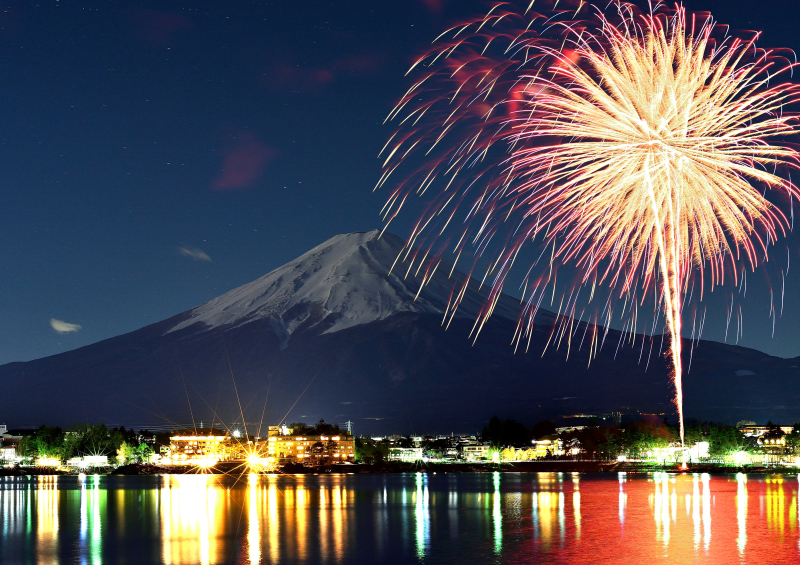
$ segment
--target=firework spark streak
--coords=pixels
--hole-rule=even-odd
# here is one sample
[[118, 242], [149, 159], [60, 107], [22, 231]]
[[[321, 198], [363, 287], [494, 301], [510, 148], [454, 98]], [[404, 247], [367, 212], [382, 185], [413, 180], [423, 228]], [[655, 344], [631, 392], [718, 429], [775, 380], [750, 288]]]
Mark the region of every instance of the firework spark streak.
[[[490, 285], [490, 297], [475, 325], [475, 336], [491, 314], [521, 248], [538, 245], [543, 250], [523, 281], [522, 310], [513, 342], [530, 341], [534, 317], [544, 297], [553, 303], [558, 264], [572, 263], [581, 277], [559, 305], [560, 317], [547, 344], [571, 343], [581, 291], [586, 290], [591, 300], [600, 284], [612, 290], [598, 320], [606, 326], [612, 317], [611, 295], [619, 299], [629, 320], [624, 329], [634, 341], [640, 308], [649, 294], [656, 304], [653, 328], [664, 311], [682, 442], [683, 430], [681, 319], [687, 293], [697, 282], [701, 301], [704, 287], [741, 282], [743, 264], [751, 268], [766, 260], [768, 248], [791, 227], [783, 211], [800, 192], [784, 172], [798, 167], [800, 154], [785, 140], [800, 130], [795, 104], [800, 100], [799, 86], [788, 81], [795, 63], [778, 52], [756, 48], [756, 33], [748, 39], [730, 35], [708, 15], [691, 15], [682, 7], [652, 6], [647, 13], [623, 2], [609, 7], [561, 0], [541, 14], [533, 10], [533, 4], [498, 3], [485, 17], [449, 29], [411, 68], [417, 79], [387, 118], [398, 127], [382, 151], [385, 171], [376, 188], [383, 186], [401, 165], [406, 165], [382, 212], [387, 227], [415, 192], [426, 200], [426, 209], [409, 236], [406, 252], [427, 280], [445, 253], [471, 258], [473, 273], [479, 260], [490, 260], [482, 281]], [[588, 339], [591, 359], [606, 337], [595, 314]], [[467, 286], [454, 289], [444, 320], [449, 324]], [[537, 276], [537, 263], [549, 259], [549, 265]]]

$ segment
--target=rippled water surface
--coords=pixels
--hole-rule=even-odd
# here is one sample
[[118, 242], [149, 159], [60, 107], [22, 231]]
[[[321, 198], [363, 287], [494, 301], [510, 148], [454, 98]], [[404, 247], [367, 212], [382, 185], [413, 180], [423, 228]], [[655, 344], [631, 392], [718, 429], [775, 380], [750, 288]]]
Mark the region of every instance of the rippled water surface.
[[0, 479], [0, 563], [353, 563], [520, 563], [543, 562], [574, 564], [603, 563], [800, 563], [798, 480], [797, 475], [583, 475], [564, 473], [516, 474], [437, 474], [226, 477], [197, 475], [150, 477], [49, 477]]

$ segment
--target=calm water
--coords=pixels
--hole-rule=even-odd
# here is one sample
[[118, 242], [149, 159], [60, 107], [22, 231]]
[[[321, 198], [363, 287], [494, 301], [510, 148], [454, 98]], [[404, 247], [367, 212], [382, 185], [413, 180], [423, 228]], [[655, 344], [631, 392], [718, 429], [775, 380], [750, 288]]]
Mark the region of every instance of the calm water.
[[490, 474], [271, 476], [235, 478], [197, 475], [153, 477], [53, 477], [0, 479], [0, 563], [204, 563], [569, 563], [797, 563], [800, 559], [798, 476], [639, 475], [517, 474]]

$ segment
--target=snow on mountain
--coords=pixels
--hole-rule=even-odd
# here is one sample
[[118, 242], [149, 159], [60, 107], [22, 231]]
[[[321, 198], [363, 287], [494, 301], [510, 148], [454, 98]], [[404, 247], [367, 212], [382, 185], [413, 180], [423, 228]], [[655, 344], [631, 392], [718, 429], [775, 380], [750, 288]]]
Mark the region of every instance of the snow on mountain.
[[[222, 326], [237, 327], [259, 319], [268, 321], [285, 346], [293, 332], [302, 324], [313, 326], [325, 320], [325, 333], [331, 333], [362, 324], [384, 319], [397, 312], [410, 312], [444, 314], [451, 291], [466, 276], [456, 271], [449, 277], [449, 268], [439, 267], [417, 297], [421, 280], [410, 274], [404, 278], [407, 268], [399, 261], [390, 275], [389, 271], [403, 248], [403, 241], [395, 235], [374, 231], [344, 234], [332, 238], [296, 259], [256, 280], [226, 293], [189, 311], [189, 317], [165, 332], [174, 332], [196, 324], [204, 324], [210, 328]], [[474, 318], [485, 301], [485, 294], [478, 292], [476, 283], [468, 291], [455, 316]], [[517, 301], [504, 296], [495, 309], [494, 316], [515, 319], [518, 313]]]

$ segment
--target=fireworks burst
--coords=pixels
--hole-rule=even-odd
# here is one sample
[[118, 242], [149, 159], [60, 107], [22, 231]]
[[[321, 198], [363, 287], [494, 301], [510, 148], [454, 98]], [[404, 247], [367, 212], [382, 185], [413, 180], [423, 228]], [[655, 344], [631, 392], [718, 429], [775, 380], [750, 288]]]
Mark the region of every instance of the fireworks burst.
[[[518, 254], [525, 246], [536, 245], [551, 264], [539, 277], [531, 267], [523, 283], [523, 306], [514, 341], [530, 340], [535, 315], [548, 287], [554, 287], [554, 265], [570, 262], [580, 270], [580, 280], [560, 302], [563, 315], [550, 340], [570, 342], [580, 291], [587, 288], [590, 301], [598, 285], [605, 285], [624, 302], [635, 335], [637, 311], [648, 294], [656, 299], [655, 331], [661, 310], [665, 314], [681, 437], [683, 442], [681, 314], [687, 292], [697, 280], [700, 288], [738, 281], [740, 265], [754, 268], [767, 257], [768, 248], [792, 226], [783, 210], [799, 192], [786, 173], [799, 166], [798, 153], [784, 140], [800, 130], [798, 115], [792, 108], [800, 99], [799, 86], [785, 81], [795, 65], [777, 52], [757, 49], [754, 40], [730, 36], [708, 16], [688, 15], [683, 7], [667, 9], [658, 4], [645, 14], [629, 3], [616, 3], [607, 11], [583, 1], [568, 8], [564, 0], [545, 15], [532, 11], [533, 1], [518, 8], [509, 3], [498, 4], [484, 17], [448, 30], [411, 69], [420, 76], [388, 117], [399, 126], [382, 152], [386, 156], [380, 188], [403, 162], [414, 168], [391, 193], [382, 213], [387, 226], [415, 192], [428, 198], [428, 205], [409, 237], [407, 249], [427, 279], [447, 250], [459, 259], [469, 245], [473, 264], [498, 247], [482, 280], [490, 283], [490, 298], [476, 323], [475, 335], [489, 317]], [[591, 328], [590, 359], [603, 341], [597, 322]], [[445, 318], [453, 316], [466, 286], [454, 290]]]

